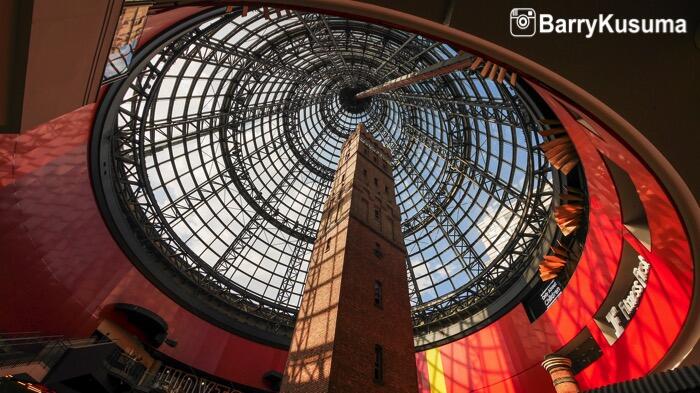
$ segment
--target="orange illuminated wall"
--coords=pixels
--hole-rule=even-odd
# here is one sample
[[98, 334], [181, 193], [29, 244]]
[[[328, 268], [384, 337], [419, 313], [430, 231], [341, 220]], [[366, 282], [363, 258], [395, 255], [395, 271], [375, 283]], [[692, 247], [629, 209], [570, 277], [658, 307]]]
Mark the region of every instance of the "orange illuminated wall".
[[[539, 318], [531, 323], [520, 304], [497, 321], [472, 335], [438, 348], [416, 354], [421, 392], [451, 393], [476, 391], [483, 392], [553, 392], [550, 378], [540, 365], [545, 355], [561, 349], [585, 328], [589, 329], [595, 341], [602, 349], [602, 356], [576, 376], [582, 389], [592, 388], [645, 375], [654, 369], [671, 347], [687, 320], [693, 289], [693, 263], [687, 236], [680, 218], [666, 192], [642, 161], [600, 123], [545, 89], [533, 85], [564, 126], [576, 149], [585, 173], [589, 195], [588, 232], [584, 249], [576, 270], [560, 298]], [[652, 268], [646, 289], [634, 316], [620, 338], [610, 345], [594, 319], [616, 277], [624, 243], [628, 244], [651, 264]], [[650, 250], [623, 225], [617, 188], [605, 163], [604, 157], [626, 172], [634, 184], [648, 221], [651, 244]]]

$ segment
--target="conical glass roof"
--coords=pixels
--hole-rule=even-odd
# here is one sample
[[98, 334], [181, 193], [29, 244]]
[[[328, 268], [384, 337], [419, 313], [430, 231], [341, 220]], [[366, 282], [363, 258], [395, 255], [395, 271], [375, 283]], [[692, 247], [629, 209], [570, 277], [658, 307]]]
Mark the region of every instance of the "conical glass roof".
[[552, 198], [552, 179], [545, 159], [536, 146], [543, 141], [534, 131], [532, 110], [520, 89], [482, 77], [477, 71], [461, 70], [359, 101], [353, 99], [354, 93], [456, 56], [458, 49], [417, 34], [371, 23], [315, 13], [270, 10], [268, 17], [254, 9], [245, 16], [215, 12], [166, 37], [136, 62], [131, 73], [113, 92], [110, 111], [101, 130], [100, 154], [105, 192], [117, 195], [111, 214], [121, 214], [142, 243], [154, 255], [221, 302], [269, 323], [275, 333], [290, 331], [299, 305], [312, 245], [344, 140], [361, 121], [378, 140], [392, 151], [397, 200], [402, 213], [402, 227], [408, 254], [406, 264], [416, 334], [473, 315], [504, 292], [532, 260], [533, 251], [541, 247]]

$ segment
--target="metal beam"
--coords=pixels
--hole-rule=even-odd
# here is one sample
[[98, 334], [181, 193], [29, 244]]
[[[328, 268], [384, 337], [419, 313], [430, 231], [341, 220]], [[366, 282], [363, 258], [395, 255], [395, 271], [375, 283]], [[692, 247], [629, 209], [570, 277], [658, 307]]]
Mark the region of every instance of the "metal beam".
[[421, 70], [410, 73], [394, 79], [380, 85], [371, 88], [359, 93], [354, 98], [361, 99], [395, 90], [399, 88], [417, 83], [422, 81], [453, 72], [457, 70], [465, 68], [471, 65], [475, 58], [473, 54], [461, 53], [454, 57], [432, 65]]

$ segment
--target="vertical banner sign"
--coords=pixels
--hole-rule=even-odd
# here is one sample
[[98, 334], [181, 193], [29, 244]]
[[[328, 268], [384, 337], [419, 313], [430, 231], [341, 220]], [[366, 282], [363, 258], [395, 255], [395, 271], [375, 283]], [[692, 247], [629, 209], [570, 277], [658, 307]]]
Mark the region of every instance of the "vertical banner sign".
[[623, 333], [625, 328], [629, 323], [634, 314], [646, 287], [651, 266], [642, 256], [638, 256], [638, 266], [633, 269], [633, 274], [635, 278], [627, 295], [616, 305], [612, 306], [606, 316], [606, 320], [613, 326], [615, 335], [618, 339]]

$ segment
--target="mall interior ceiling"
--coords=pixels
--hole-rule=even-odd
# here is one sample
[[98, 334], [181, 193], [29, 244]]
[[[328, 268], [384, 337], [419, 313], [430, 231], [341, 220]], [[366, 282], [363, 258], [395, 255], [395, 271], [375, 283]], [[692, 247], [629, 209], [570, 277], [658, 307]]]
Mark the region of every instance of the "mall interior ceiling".
[[[391, 339], [376, 325], [343, 310], [343, 296], [361, 305], [363, 293], [337, 276], [341, 299], [325, 327], [311, 329], [315, 341], [322, 337], [338, 347], [338, 355], [295, 343], [312, 315], [325, 315], [316, 299], [334, 298], [319, 288], [319, 262], [331, 243], [319, 234], [343, 190], [346, 140], [365, 128], [363, 165], [385, 160], [380, 181], [369, 182], [368, 230], [330, 259], [351, 273], [355, 241], [366, 245], [369, 257], [399, 262], [406, 272], [410, 310], [418, 392], [510, 392], [645, 391], [648, 382], [663, 392], [700, 390], [700, 280], [700, 181], [696, 126], [700, 121], [700, 2], [657, 2], [573, 3], [533, 0], [514, 9], [510, 2], [285, 0], [267, 1], [174, 0], [102, 0], [96, 1], [0, 0], [0, 300], [0, 391], [113, 392], [140, 391], [195, 392], [198, 385], [229, 392], [312, 391], [399, 391], [416, 385], [393, 383]], [[616, 34], [537, 33], [533, 38], [512, 35], [524, 14], [535, 24], [538, 13], [564, 18], [623, 18], [684, 20], [680, 33]], [[397, 312], [381, 299], [395, 299], [391, 284], [368, 277], [378, 319]], [[342, 355], [343, 334], [365, 330], [366, 337], [386, 337], [387, 343], [356, 339], [356, 355]], [[356, 377], [372, 380], [337, 385], [331, 363], [358, 366]], [[298, 387], [287, 383], [295, 361], [304, 363]], [[397, 258], [386, 247], [398, 232], [403, 253]], [[387, 214], [381, 198], [395, 200], [400, 215]], [[347, 202], [352, 216], [365, 202]], [[356, 180], [352, 192], [366, 192]]]

